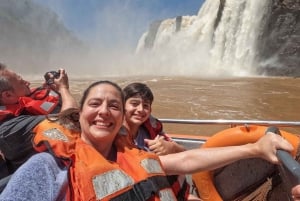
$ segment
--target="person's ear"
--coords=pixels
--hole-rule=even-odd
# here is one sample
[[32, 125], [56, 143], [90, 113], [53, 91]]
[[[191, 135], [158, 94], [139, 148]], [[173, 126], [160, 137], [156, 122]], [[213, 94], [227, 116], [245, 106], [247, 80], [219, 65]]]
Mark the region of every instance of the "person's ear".
[[7, 90], [3, 91], [2, 91], [0, 95], [1, 100], [4, 98], [6, 98], [8, 94], [7, 95]]
[[9, 90], [4, 90], [6, 91], [1, 92], [1, 103], [4, 104], [12, 104], [12, 100], [14, 103], [15, 99], [15, 93], [14, 95], [13, 91]]

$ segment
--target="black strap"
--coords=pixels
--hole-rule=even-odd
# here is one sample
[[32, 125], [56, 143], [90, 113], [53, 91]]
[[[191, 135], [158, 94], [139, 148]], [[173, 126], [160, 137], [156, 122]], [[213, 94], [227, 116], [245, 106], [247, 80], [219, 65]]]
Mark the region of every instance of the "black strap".
[[181, 187], [179, 191], [176, 196], [177, 200], [178, 201], [185, 201], [186, 199], [186, 195], [187, 191], [189, 194], [190, 187], [186, 180], [184, 180], [184, 182]]
[[134, 185], [133, 188], [126, 192], [110, 200], [113, 201], [128, 201], [126, 200], [135, 201], [145, 201], [152, 197], [153, 195], [158, 194], [159, 190], [166, 188], [170, 188], [170, 185], [167, 180], [165, 176], [153, 176]]
[[39, 147], [44, 145], [46, 148], [45, 153], [46, 151], [48, 152], [53, 156], [55, 160], [59, 167], [63, 169], [66, 168], [64, 169], [69, 169], [72, 163], [72, 160], [69, 158], [61, 156], [59, 156], [54, 152], [50, 143], [47, 140], [43, 140], [41, 141], [37, 144], [34, 146]]
[[[182, 201], [186, 200], [186, 193], [189, 192], [190, 187], [186, 180], [186, 178], [181, 185], [177, 192], [174, 192], [176, 197], [178, 201]], [[168, 176], [167, 177], [168, 181], [172, 187], [178, 182], [179, 182], [178, 179], [179, 176], [177, 175], [170, 175]], [[180, 185], [179, 183], [178, 185]]]

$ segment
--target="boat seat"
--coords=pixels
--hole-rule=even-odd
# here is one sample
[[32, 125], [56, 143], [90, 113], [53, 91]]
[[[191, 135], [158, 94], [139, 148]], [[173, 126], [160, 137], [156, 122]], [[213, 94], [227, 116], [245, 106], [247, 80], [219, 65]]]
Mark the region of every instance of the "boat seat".
[[234, 200], [255, 190], [259, 186], [267, 180], [267, 178], [271, 178], [276, 174], [277, 170], [276, 165], [269, 163], [269, 162], [259, 158], [255, 158], [251, 159], [246, 159], [237, 161], [231, 164], [221, 168], [214, 170], [214, 182], [217, 190], [221, 196], [225, 201]]

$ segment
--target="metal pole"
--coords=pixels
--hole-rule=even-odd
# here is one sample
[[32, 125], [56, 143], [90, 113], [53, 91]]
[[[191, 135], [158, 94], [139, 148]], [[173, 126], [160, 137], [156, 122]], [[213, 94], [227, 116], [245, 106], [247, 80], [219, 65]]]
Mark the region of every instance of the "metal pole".
[[161, 118], [163, 119], [158, 119], [164, 123], [184, 124], [191, 124], [208, 125], [212, 124], [227, 125], [255, 125], [270, 126], [289, 127], [295, 127], [299, 126], [300, 128], [300, 122], [298, 121], [282, 121], [262, 120], [226, 120], [222, 119], [210, 120], [204, 120], [184, 119], [165, 119]]

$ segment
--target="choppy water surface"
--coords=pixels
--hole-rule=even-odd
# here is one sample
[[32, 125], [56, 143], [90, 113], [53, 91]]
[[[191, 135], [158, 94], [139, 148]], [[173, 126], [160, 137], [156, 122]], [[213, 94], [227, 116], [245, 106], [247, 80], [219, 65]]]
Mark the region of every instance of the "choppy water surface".
[[[269, 120], [296, 121], [300, 121], [300, 79], [296, 78], [258, 78], [210, 79], [180, 78], [171, 78], [167, 77], [159, 78], [131, 78], [109, 79], [118, 83], [122, 87], [129, 83], [134, 81], [145, 82], [153, 91], [155, 98], [153, 105], [153, 114], [159, 118], [201, 119], [224, 119], [233, 120], [237, 119], [244, 120]], [[221, 126], [201, 126], [165, 124], [165, 130], [170, 133], [177, 133], [200, 134], [210, 135], [219, 130]], [[97, 79], [79, 80], [73, 80], [70, 83], [72, 93], [79, 99], [83, 90], [92, 82]], [[300, 129], [287, 129], [288, 131], [300, 133]]]

